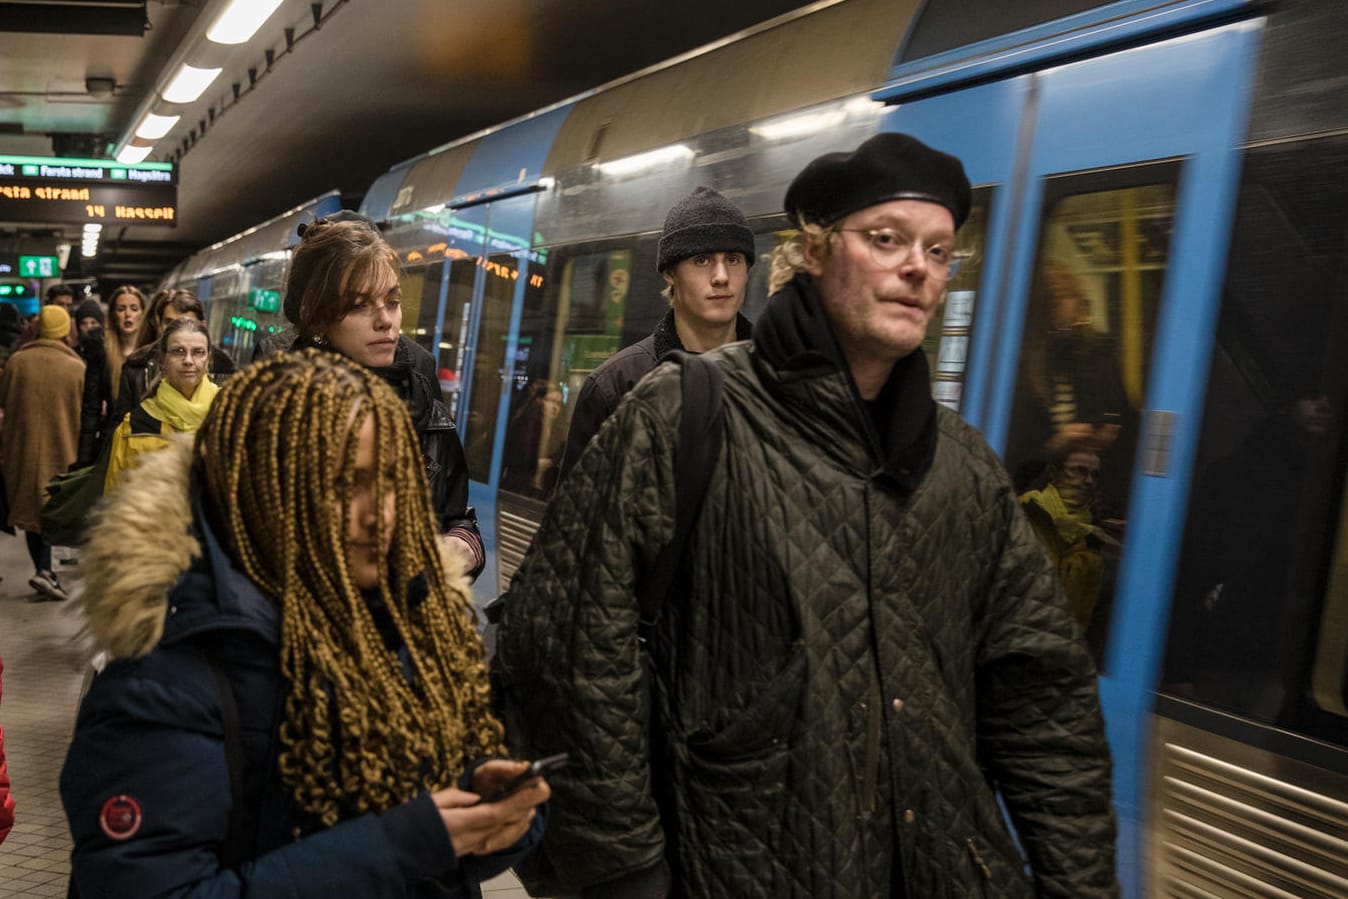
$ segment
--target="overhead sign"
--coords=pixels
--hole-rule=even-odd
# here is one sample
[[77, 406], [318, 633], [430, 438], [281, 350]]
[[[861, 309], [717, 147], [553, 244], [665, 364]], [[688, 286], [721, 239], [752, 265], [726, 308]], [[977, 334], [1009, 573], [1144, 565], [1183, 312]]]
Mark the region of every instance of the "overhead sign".
[[253, 307], [260, 312], [276, 313], [280, 306], [280, 295], [278, 291], [265, 289], [254, 288], [249, 290]]
[[176, 168], [172, 163], [152, 162], [124, 164], [111, 160], [100, 160], [77, 158], [40, 157], [0, 155], [0, 178], [11, 178], [24, 180], [100, 182], [119, 184], [132, 183], [157, 184], [176, 184]]
[[176, 223], [176, 167], [169, 163], [120, 164], [113, 160], [0, 155], [0, 220], [15, 222], [78, 224], [94, 223], [174, 227]]
[[59, 276], [59, 260], [57, 256], [19, 256], [19, 272], [20, 277], [31, 278], [54, 278]]
[[165, 184], [105, 184], [44, 181], [37, 179], [22, 181], [0, 178], [0, 220], [15, 222], [65, 223], [74, 224], [95, 223], [174, 227], [177, 219], [176, 187]]

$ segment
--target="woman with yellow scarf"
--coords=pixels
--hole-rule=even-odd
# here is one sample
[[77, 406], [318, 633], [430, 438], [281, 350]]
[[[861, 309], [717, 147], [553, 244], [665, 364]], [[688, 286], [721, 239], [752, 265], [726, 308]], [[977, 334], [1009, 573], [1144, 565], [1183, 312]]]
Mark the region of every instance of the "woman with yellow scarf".
[[161, 376], [156, 389], [125, 417], [114, 432], [103, 494], [110, 494], [120, 482], [125, 472], [136, 465], [138, 454], [167, 448], [172, 433], [195, 433], [203, 421], [218, 388], [207, 376], [211, 349], [207, 327], [195, 318], [185, 317], [171, 321], [165, 328], [156, 344], [157, 363]]

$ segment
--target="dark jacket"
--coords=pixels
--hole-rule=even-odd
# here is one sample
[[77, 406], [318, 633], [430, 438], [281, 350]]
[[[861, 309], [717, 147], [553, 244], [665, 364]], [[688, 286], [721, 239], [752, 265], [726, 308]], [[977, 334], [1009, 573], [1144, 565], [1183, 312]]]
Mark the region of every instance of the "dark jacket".
[[[613, 413], [621, 399], [670, 352], [684, 349], [675, 327], [672, 308], [651, 335], [613, 355], [589, 374], [582, 386], [573, 411], [560, 469], [562, 477], [568, 473], [605, 420]], [[736, 319], [736, 340], [747, 340], [751, 336], [752, 324], [741, 314]]]
[[[703, 354], [724, 373], [725, 440], [685, 557], [689, 586], [669, 601], [648, 643], [656, 688], [646, 692], [634, 583], [669, 539], [674, 518], [673, 460], [682, 404], [678, 368], [662, 366], [638, 384], [553, 496], [530, 552], [514, 578], [498, 636], [498, 663], [517, 725], [511, 740], [528, 753], [566, 752], [587, 762], [550, 779], [556, 800], [543, 855], [568, 890], [654, 870], [667, 859], [684, 894], [699, 897], [1106, 897], [1116, 895], [1109, 757], [1090, 656], [1078, 637], [1053, 570], [1024, 519], [1000, 461], [971, 427], [931, 401], [925, 361], [919, 352], [901, 362], [875, 404], [861, 402], [806, 278], [799, 278], [770, 302], [752, 340]], [[1033, 870], [1032, 884], [997, 802], [1001, 794]]]
[[[128, 477], [128, 491], [86, 549], [85, 558], [92, 561], [84, 600], [95, 639], [121, 656], [96, 677], [80, 708], [75, 735], [61, 778], [61, 793], [74, 841], [72, 872], [82, 897], [168, 896], [365, 897], [462, 897], [479, 895], [475, 883], [502, 872], [538, 841], [542, 816], [522, 841], [499, 855], [457, 858], [438, 812], [427, 793], [383, 813], [353, 817], [327, 829], [300, 813], [280, 778], [277, 761], [286, 687], [280, 668], [280, 613], [229, 560], [198, 507], [193, 511], [188, 483], [190, 445], [182, 444], [151, 456]], [[205, 659], [209, 654], [224, 669], [237, 701], [244, 759], [240, 822], [245, 863], [236, 870], [222, 870], [216, 853], [227, 831], [230, 796], [219, 691]], [[105, 805], [113, 797], [129, 797], [141, 813], [140, 827], [123, 839], [109, 838]]]
[[[431, 494], [432, 505], [442, 534], [458, 536], [473, 549], [475, 561], [466, 574], [473, 580], [479, 575], [485, 564], [485, 554], [474, 509], [468, 505], [468, 471], [463, 449], [454, 420], [444, 400], [434, 357], [425, 349], [405, 336], [400, 334], [392, 367], [371, 369], [387, 382], [407, 404], [420, 442]], [[292, 345], [292, 349], [315, 345], [299, 337]]]
[[78, 455], [74, 467], [82, 467], [94, 463], [104, 442], [111, 432], [109, 414], [112, 410], [111, 379], [108, 369], [107, 353], [101, 330], [82, 339], [77, 351], [84, 360], [86, 365], [81, 411]]

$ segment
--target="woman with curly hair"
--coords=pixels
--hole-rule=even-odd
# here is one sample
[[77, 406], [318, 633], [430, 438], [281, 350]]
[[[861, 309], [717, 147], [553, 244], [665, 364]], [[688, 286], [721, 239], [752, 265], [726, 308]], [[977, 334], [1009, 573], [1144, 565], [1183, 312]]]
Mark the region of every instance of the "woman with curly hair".
[[195, 439], [147, 456], [93, 525], [82, 558], [88, 631], [115, 661], [96, 678], [82, 705], [60, 786], [74, 841], [73, 878], [82, 895], [435, 896], [476, 896], [478, 882], [505, 870], [538, 841], [548, 786], [537, 778], [497, 802], [483, 802], [526, 768], [502, 759], [502, 730], [491, 714], [483, 651], [460, 562], [440, 548], [413, 428], [403, 403], [378, 377], [330, 353], [280, 354], [243, 371], [223, 387]]

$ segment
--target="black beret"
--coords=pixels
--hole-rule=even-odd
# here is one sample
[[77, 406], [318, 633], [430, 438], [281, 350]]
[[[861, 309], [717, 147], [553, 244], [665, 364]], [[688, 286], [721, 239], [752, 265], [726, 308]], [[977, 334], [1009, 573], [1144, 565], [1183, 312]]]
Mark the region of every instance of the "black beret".
[[667, 214], [658, 247], [657, 270], [662, 272], [683, 259], [704, 253], [741, 252], [750, 267], [755, 260], [754, 235], [741, 211], [721, 194], [707, 187], [698, 187], [692, 193], [675, 204]]
[[794, 219], [828, 225], [857, 210], [894, 200], [910, 199], [937, 203], [951, 211], [956, 229], [967, 219], [971, 203], [971, 187], [961, 162], [953, 156], [933, 149], [909, 135], [897, 133], [882, 133], [867, 140], [851, 153], [831, 153], [814, 159], [796, 177], [788, 188], [784, 202], [786, 211]]

